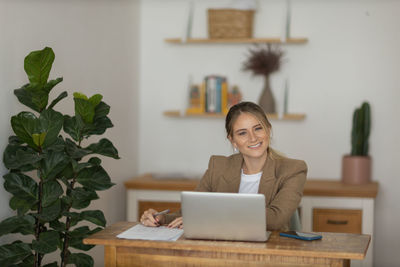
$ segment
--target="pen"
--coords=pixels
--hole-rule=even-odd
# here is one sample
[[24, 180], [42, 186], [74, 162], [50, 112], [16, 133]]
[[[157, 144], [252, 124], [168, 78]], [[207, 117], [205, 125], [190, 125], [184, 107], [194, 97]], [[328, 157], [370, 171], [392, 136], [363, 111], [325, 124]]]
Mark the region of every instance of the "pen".
[[160, 224], [156, 218], [156, 216], [161, 215], [167, 214], [167, 213], [171, 210], [168, 209], [164, 210], [160, 212], [154, 213], [153, 216], [156, 221], [157, 221], [157, 225], [159, 226]]
[[156, 216], [165, 214], [169, 213], [169, 211], [171, 210], [168, 209], [164, 210], [160, 212], [155, 213], [154, 212], [153, 217], [157, 217]]

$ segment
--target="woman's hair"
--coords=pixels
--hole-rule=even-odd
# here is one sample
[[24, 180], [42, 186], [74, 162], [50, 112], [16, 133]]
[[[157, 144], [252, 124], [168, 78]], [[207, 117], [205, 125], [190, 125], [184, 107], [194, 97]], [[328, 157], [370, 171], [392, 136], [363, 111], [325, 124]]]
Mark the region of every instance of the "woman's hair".
[[248, 113], [256, 117], [267, 133], [270, 132], [272, 126], [271, 125], [267, 118], [265, 113], [262, 108], [258, 105], [252, 102], [241, 102], [231, 107], [226, 117], [225, 124], [226, 131], [227, 133], [227, 137], [233, 137], [233, 126], [240, 114], [244, 113]]

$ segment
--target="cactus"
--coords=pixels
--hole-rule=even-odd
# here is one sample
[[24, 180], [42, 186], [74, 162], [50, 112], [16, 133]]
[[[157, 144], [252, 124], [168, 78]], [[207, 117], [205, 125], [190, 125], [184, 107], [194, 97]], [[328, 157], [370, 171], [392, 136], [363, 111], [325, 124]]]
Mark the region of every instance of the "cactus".
[[366, 156], [368, 155], [368, 151], [369, 147], [368, 140], [370, 132], [370, 124], [371, 126], [370, 117], [370, 106], [368, 102], [364, 102], [360, 108], [356, 108], [354, 112], [353, 119], [352, 136], [351, 140], [352, 146], [351, 155]]

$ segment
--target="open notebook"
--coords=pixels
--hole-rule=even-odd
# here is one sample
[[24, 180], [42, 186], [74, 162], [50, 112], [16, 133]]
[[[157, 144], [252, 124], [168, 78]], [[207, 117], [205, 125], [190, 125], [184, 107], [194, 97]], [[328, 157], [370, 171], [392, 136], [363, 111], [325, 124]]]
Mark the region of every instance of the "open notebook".
[[172, 241], [176, 241], [183, 233], [183, 229], [172, 228], [168, 228], [164, 226], [156, 227], [147, 227], [140, 224], [138, 224], [116, 236], [119, 238], [130, 239], [153, 240]]

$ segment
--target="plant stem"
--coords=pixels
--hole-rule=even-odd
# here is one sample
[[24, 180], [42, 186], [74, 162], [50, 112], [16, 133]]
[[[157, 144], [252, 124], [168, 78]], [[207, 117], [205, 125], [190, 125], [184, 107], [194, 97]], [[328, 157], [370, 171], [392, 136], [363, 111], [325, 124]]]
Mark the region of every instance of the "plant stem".
[[[42, 213], [42, 206], [41, 204], [42, 200], [43, 188], [43, 184], [42, 179], [40, 179], [39, 184], [39, 193], [38, 191], [39, 198], [38, 205], [38, 209], [37, 213], [38, 215]], [[37, 241], [39, 241], [39, 237], [41, 232], [42, 232], [43, 228], [42, 224], [40, 222], [39, 218], [36, 218], [35, 221], [35, 237]], [[34, 266], [37, 267], [41, 266], [41, 263], [43, 256], [40, 252], [39, 254], [36, 250], [35, 255], [35, 261]]]
[[[63, 249], [61, 255], [61, 267], [65, 267], [67, 263], [68, 257], [68, 248], [69, 242], [68, 234], [67, 234], [70, 228], [71, 217], [69, 216], [67, 216], [66, 221], [66, 227], [65, 232], [63, 245]], [[68, 189], [67, 190], [67, 196], [70, 194], [73, 188], [76, 181], [76, 175], [78, 174], [75, 174], [75, 176], [71, 182], [70, 184], [70, 188]], [[67, 212], [69, 212], [72, 206], [72, 204], [70, 204], [67, 209]]]

